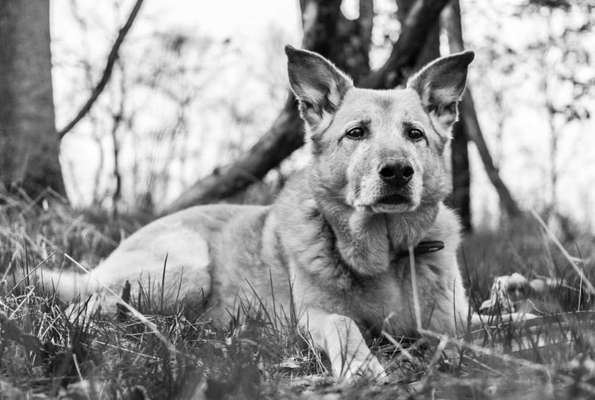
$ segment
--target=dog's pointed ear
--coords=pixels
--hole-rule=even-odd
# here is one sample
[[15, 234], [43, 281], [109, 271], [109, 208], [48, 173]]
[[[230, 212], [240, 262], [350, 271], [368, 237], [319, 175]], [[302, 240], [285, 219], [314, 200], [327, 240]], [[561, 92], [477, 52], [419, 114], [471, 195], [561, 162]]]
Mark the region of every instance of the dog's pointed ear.
[[320, 55], [310, 51], [298, 49], [288, 45], [284, 48], [288, 58], [288, 71], [290, 86], [298, 101], [300, 113], [310, 131], [314, 133], [319, 132], [327, 128], [332, 116], [339, 106], [345, 94], [353, 85], [352, 80], [329, 61]]
[[450, 130], [457, 119], [458, 115], [457, 105], [461, 98], [465, 89], [468, 66], [474, 58], [474, 54], [471, 50], [440, 58], [430, 63], [409, 79], [407, 87], [413, 89], [419, 94], [424, 108], [436, 124], [444, 137], [450, 137]]

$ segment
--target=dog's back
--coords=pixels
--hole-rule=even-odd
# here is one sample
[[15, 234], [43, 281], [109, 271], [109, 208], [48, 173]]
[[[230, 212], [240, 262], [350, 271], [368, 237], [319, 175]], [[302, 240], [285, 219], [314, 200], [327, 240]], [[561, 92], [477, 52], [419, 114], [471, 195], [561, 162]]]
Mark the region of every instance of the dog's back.
[[[159, 219], [142, 228], [126, 239], [102, 262], [87, 273], [73, 270], [43, 270], [36, 273], [34, 279], [40, 287], [53, 288], [61, 300], [68, 302], [79, 300], [84, 301], [87, 296], [98, 295], [102, 297], [102, 312], [108, 314], [114, 312], [125, 283], [130, 283], [132, 299], [153, 294], [157, 298], [164, 301], [163, 309], [169, 310], [183, 303], [194, 307], [198, 304], [208, 308], [217, 307], [213, 314], [227, 315], [222, 309], [233, 305], [233, 298], [242, 292], [246, 293], [246, 283], [259, 281], [253, 279], [262, 263], [258, 254], [264, 220], [270, 207], [242, 205], [212, 205], [193, 207]], [[239, 262], [244, 268], [234, 268]], [[221, 298], [232, 299], [224, 303]], [[203, 310], [191, 310], [194, 314]], [[232, 281], [240, 284], [229, 285]]]

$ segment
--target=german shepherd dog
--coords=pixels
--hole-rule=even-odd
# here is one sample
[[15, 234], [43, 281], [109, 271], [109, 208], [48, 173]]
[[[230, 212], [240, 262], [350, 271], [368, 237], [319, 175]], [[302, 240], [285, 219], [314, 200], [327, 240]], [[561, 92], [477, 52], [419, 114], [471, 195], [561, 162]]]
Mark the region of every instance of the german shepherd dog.
[[[118, 295], [129, 281], [134, 289], [139, 279], [162, 283], [163, 302], [172, 308], [182, 303], [187, 311], [202, 309], [204, 315], [223, 327], [240, 301], [257, 303], [274, 310], [273, 315], [288, 315], [293, 310], [301, 330], [310, 335], [313, 344], [328, 356], [333, 375], [346, 380], [362, 374], [377, 377], [385, 376], [384, 368], [368, 347], [363, 335], [386, 331], [396, 335], [414, 333], [419, 326], [441, 333], [456, 334], [466, 322], [468, 303], [456, 257], [460, 227], [456, 215], [441, 203], [450, 190], [444, 152], [466, 82], [467, 69], [474, 56], [472, 52], [463, 52], [435, 60], [410, 78], [405, 88], [382, 90], [355, 88], [351, 79], [319, 54], [287, 46], [289, 81], [305, 125], [311, 160], [308, 168], [291, 178], [272, 206], [229, 205], [225, 204], [193, 207], [156, 220], [127, 238], [105, 261], [87, 274], [46, 270], [37, 274], [66, 302], [89, 295], [105, 314], [113, 312], [122, 300]], [[434, 252], [416, 251], [429, 241], [440, 244]], [[413, 266], [407, 251], [415, 253]]]

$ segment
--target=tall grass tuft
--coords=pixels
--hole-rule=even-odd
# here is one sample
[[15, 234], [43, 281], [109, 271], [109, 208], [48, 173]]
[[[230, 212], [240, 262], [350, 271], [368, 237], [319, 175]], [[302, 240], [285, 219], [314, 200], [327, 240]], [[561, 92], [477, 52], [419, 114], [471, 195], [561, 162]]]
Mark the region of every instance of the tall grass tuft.
[[449, 338], [433, 331], [414, 338], [392, 337], [387, 331], [372, 343], [372, 351], [381, 359], [389, 374], [389, 383], [381, 384], [367, 378], [347, 386], [328, 377], [328, 360], [309, 344], [308, 336], [297, 331], [296, 310], [266, 310], [261, 304], [240, 303], [230, 312], [232, 322], [224, 329], [217, 329], [203, 315], [191, 320], [184, 315], [182, 306], [164, 311], [159, 281], [146, 285], [139, 299], [127, 299], [133, 309], [142, 311], [144, 321], [123, 309], [111, 318], [83, 318], [84, 308], [78, 318], [54, 297], [51, 288], [34, 288], [26, 278], [16, 283], [13, 277], [38, 268], [76, 268], [74, 261], [93, 267], [122, 240], [147, 221], [146, 217], [120, 215], [117, 219], [102, 211], [73, 210], [56, 196], [43, 203], [17, 196], [3, 196], [0, 202], [0, 399], [29, 398], [148, 399], [251, 399], [300, 398], [393, 399], [398, 397], [467, 399], [482, 398], [593, 398], [595, 394], [595, 336], [592, 294], [585, 290], [584, 280], [594, 282], [595, 240], [586, 234], [569, 243], [562, 243], [571, 256], [579, 258], [584, 277], [578, 277], [570, 259], [548, 237], [535, 220], [517, 222], [499, 232], [482, 232], [466, 239], [461, 250], [461, 263], [475, 310], [489, 295], [493, 277], [519, 272], [530, 279], [540, 277], [555, 278], [564, 283], [554, 297], [560, 308], [520, 325], [495, 316], [486, 317], [483, 327], [464, 338]]

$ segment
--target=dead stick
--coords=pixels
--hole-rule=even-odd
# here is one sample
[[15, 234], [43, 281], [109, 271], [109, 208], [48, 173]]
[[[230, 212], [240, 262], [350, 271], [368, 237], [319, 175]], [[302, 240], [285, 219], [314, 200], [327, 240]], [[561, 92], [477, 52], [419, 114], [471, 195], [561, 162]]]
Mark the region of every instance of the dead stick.
[[116, 39], [109, 53], [105, 67], [101, 78], [91, 93], [91, 95], [73, 119], [65, 127], [58, 131], [58, 135], [61, 140], [90, 110], [103, 91], [110, 79], [113, 71], [113, 68], [119, 56], [119, 50], [137, 15], [144, 0], [137, 0], [133, 7], [127, 20], [120, 30]]

